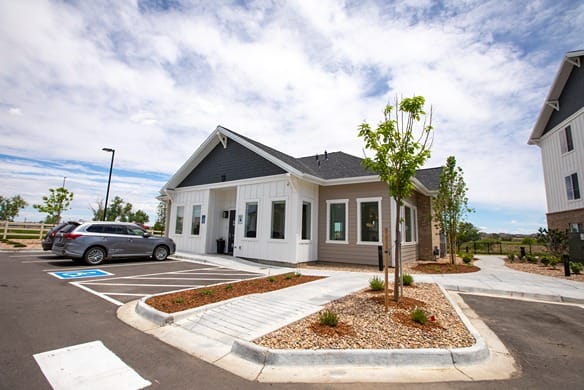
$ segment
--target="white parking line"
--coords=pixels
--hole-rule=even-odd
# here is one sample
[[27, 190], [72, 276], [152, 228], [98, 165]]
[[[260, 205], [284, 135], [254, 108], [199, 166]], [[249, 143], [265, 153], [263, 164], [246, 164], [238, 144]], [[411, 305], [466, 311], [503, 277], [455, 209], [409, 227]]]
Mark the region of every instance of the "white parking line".
[[137, 284], [115, 283], [103, 283], [97, 282], [99, 283], [89, 282], [83, 282], [84, 285], [115, 286], [127, 286], [148, 287], [198, 287], [201, 285], [178, 285], [158, 284]]
[[32, 355], [53, 389], [59, 390], [64, 389], [117, 389], [128, 390], [141, 389], [151, 385], [151, 382], [144, 379], [110, 350], [100, 341], [91, 342], [45, 352]]
[[173, 278], [159, 277], [133, 277], [129, 278], [129, 277], [125, 279], [140, 280], [204, 280], [202, 281], [207, 280], [211, 281], [222, 280], [231, 281], [238, 280], [240, 279], [230, 279], [226, 280], [226, 278], [181, 278], [177, 277]]
[[96, 291], [84, 286], [81, 282], [71, 282], [69, 283], [80, 288], [107, 301], [114, 304], [118, 306], [122, 306], [124, 303], [121, 302], [112, 298], [105, 294]]
[[[125, 267], [136, 266], [157, 265], [161, 265], [161, 262], [156, 261], [154, 262], [132, 263], [120, 264], [105, 264], [107, 265], [101, 264], [98, 266], [101, 268], [110, 268]], [[75, 268], [71, 268], [71, 270], [82, 269], [86, 268], [86, 266], [80, 265], [79, 267]], [[55, 269], [43, 269], [44, 272], [55, 271]], [[179, 262], [184, 262], [181, 260], [173, 260]], [[66, 261], [70, 262], [73, 260], [68, 260]]]
[[146, 294], [128, 293], [107, 293], [108, 295], [121, 296], [134, 296], [141, 297], [146, 296], [151, 294]]

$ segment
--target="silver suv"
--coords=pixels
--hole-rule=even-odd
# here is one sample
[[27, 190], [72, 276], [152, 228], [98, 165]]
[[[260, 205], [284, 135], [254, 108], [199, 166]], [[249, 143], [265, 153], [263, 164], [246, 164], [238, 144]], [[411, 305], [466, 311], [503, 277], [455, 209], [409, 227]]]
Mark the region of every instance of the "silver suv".
[[175, 243], [170, 238], [153, 236], [136, 224], [112, 222], [90, 222], [82, 224], [68, 232], [58, 232], [51, 250], [57, 255], [74, 259], [81, 259], [89, 265], [99, 265], [106, 259], [119, 258], [142, 257], [150, 257], [161, 262], [176, 251]]

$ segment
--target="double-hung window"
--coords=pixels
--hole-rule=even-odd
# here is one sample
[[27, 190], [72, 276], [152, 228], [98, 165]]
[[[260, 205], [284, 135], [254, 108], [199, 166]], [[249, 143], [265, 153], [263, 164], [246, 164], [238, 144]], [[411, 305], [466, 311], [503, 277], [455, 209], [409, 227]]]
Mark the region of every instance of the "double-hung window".
[[301, 240], [311, 240], [311, 215], [312, 211], [310, 202], [304, 201], [302, 204], [302, 208], [301, 229]]
[[191, 234], [196, 236], [200, 235], [201, 217], [201, 205], [194, 205], [192, 209], [191, 231]]
[[574, 149], [573, 136], [572, 138], [571, 126], [568, 126], [561, 131], [560, 132], [560, 137], [561, 153], [563, 154], [571, 151]]
[[271, 226], [271, 239], [285, 239], [285, 223], [286, 203], [283, 199], [278, 201], [272, 201]]
[[258, 211], [258, 202], [247, 202], [245, 212], [244, 237], [249, 238], [257, 238]]
[[184, 206], [177, 206], [176, 211], [175, 230], [175, 234], [182, 234], [183, 232], [184, 212]]
[[357, 218], [358, 224], [357, 228], [358, 234], [358, 243], [362, 244], [373, 243], [377, 245], [381, 243], [380, 226], [381, 228], [381, 198], [367, 198], [363, 199], [357, 199], [357, 211], [358, 215]]
[[573, 174], [565, 177], [565, 182], [568, 200], [575, 200], [580, 199], [580, 193], [578, 177], [577, 173]]
[[402, 210], [403, 210], [402, 235], [402, 243], [415, 243], [417, 240], [418, 231], [417, 233], [417, 217], [416, 208], [405, 205]]
[[347, 230], [348, 220], [348, 200], [327, 200], [327, 242], [336, 243], [348, 243], [348, 234]]

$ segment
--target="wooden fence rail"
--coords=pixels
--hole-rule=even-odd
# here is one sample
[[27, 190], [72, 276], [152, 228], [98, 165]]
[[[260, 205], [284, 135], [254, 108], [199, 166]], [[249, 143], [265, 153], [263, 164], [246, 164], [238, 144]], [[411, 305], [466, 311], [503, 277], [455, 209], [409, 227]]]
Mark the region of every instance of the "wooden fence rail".
[[[26, 222], [18, 222], [0, 221], [1, 236], [3, 240], [10, 239], [37, 239], [42, 240], [45, 235], [55, 224], [36, 223]], [[148, 230], [151, 234], [160, 236], [164, 235], [164, 231], [157, 231], [150, 229]]]

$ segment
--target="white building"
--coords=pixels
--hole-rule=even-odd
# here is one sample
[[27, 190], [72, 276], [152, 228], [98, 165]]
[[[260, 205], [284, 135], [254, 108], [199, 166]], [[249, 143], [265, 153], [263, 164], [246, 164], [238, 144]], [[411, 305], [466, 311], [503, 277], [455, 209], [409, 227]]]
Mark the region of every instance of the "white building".
[[584, 172], [584, 50], [580, 50], [566, 53], [530, 136], [528, 144], [539, 146], [541, 150], [547, 201], [547, 216], [548, 228], [552, 229], [569, 230], [573, 232], [584, 232], [584, 196], [583, 192]]

